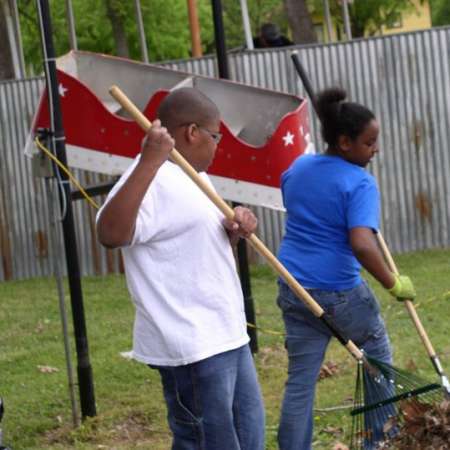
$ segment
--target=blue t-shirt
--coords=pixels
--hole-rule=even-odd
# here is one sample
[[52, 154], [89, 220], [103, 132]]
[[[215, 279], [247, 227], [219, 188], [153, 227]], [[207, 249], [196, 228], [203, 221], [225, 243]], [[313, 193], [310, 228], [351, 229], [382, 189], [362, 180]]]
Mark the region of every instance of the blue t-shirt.
[[296, 279], [306, 288], [314, 288], [339, 291], [353, 288], [361, 283], [360, 271], [361, 266], [353, 254], [349, 239], [349, 230], [354, 227], [364, 227], [379, 229], [379, 193], [374, 177], [361, 167], [351, 163], [337, 156], [325, 155], [305, 155], [296, 159], [286, 172], [282, 174], [281, 185], [284, 203], [287, 213], [285, 234], [279, 250], [279, 259]]

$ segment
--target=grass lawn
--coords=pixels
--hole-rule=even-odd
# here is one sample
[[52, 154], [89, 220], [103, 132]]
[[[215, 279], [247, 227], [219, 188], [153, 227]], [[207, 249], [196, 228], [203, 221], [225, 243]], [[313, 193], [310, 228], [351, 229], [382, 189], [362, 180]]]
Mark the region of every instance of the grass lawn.
[[[122, 276], [83, 278], [83, 288], [91, 362], [93, 369], [98, 416], [84, 422], [80, 428], [73, 429], [64, 352], [55, 280], [40, 279], [0, 284], [0, 395], [4, 398], [6, 411], [2, 425], [5, 443], [17, 450], [48, 449], [138, 449], [165, 450], [170, 448], [170, 436], [165, 421], [165, 409], [157, 373], [138, 363], [124, 359], [119, 353], [130, 349], [133, 311]], [[276, 433], [287, 363], [283, 345], [282, 324], [279, 312], [275, 304], [276, 278], [266, 266], [252, 267], [252, 286], [258, 325], [262, 330], [258, 335], [260, 351], [255, 355], [267, 413], [267, 449], [276, 449]], [[429, 251], [407, 254], [396, 258], [401, 272], [412, 276], [418, 292], [417, 310], [445, 368], [450, 371], [450, 342], [448, 320], [450, 313], [450, 251]], [[315, 418], [314, 450], [332, 449], [336, 441], [347, 442], [350, 422], [347, 409], [333, 409], [350, 403], [354, 392], [355, 363], [343, 347], [333, 340], [325, 361], [337, 364], [336, 374], [318, 382]], [[370, 280], [382, 303], [383, 312], [394, 348], [396, 366], [408, 369], [432, 380], [436, 380], [435, 373], [405, 309]], [[40, 366], [47, 366], [57, 370], [45, 373]], [[277, 331], [281, 334], [264, 332], [264, 330]]]

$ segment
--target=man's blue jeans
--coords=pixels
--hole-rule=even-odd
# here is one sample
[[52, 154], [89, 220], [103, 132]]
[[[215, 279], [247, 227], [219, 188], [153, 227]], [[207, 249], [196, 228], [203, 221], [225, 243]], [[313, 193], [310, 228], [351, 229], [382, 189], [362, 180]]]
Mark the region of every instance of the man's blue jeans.
[[192, 364], [175, 367], [155, 367], [160, 372], [168, 413], [168, 420], [173, 436], [172, 450], [263, 450], [265, 428], [264, 407], [253, 360], [248, 344], [237, 349], [222, 353]]
[[[277, 302], [282, 311], [286, 332], [286, 346], [289, 358], [288, 367], [288, 379], [286, 383], [278, 435], [280, 450], [311, 450], [313, 427], [313, 407], [316, 382], [331, 335], [330, 331], [321, 320], [317, 319], [289, 288], [285, 283], [281, 282]], [[378, 302], [365, 281], [355, 288], [347, 291], [328, 291], [316, 289], [307, 290], [310, 294], [324, 310], [332, 316], [338, 329], [348, 336], [355, 344], [373, 358], [390, 364], [392, 360], [390, 344], [380, 312]]]

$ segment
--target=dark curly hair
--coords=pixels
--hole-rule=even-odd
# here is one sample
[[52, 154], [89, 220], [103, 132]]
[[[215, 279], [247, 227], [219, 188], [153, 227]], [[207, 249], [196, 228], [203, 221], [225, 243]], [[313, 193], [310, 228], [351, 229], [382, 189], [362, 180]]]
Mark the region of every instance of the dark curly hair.
[[370, 121], [375, 119], [373, 112], [364, 106], [357, 103], [346, 101], [347, 95], [346, 91], [340, 88], [331, 88], [321, 91], [317, 96], [317, 109], [322, 125], [321, 129], [323, 138], [330, 148], [336, 148], [338, 144], [338, 140], [339, 136], [344, 135], [349, 137], [354, 141], [361, 133]]

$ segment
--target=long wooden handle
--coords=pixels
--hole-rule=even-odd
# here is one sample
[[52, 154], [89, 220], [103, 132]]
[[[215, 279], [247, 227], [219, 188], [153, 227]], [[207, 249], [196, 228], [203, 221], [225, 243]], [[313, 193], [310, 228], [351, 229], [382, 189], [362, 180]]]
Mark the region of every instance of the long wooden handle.
[[[430, 358], [436, 358], [436, 353], [421, 321], [413, 304], [412, 300], [405, 300], [404, 303], [407, 310], [412, 320], [423, 343]], [[389, 267], [392, 272], [398, 275], [399, 273], [398, 269], [386, 243], [383, 237], [380, 232], [377, 232], [376, 235], [377, 240], [380, 247], [383, 255]]]
[[[316, 317], [320, 318], [324, 315], [324, 311], [321, 307], [298, 282], [255, 234], [251, 234], [247, 239], [254, 248], [265, 258], [268, 263], [290, 287], [300, 300], [302, 300], [310, 310]], [[228, 219], [234, 219], [234, 211], [198, 174], [196, 170], [192, 167], [178, 151], [174, 147], [170, 154], [171, 160], [178, 164], [182, 169]], [[108, 90], [115, 99], [133, 118], [146, 132], [151, 127], [151, 123], [117, 86], [113, 86]], [[363, 360], [363, 354], [352, 341], [347, 341], [344, 345], [353, 356], [358, 360]]]

